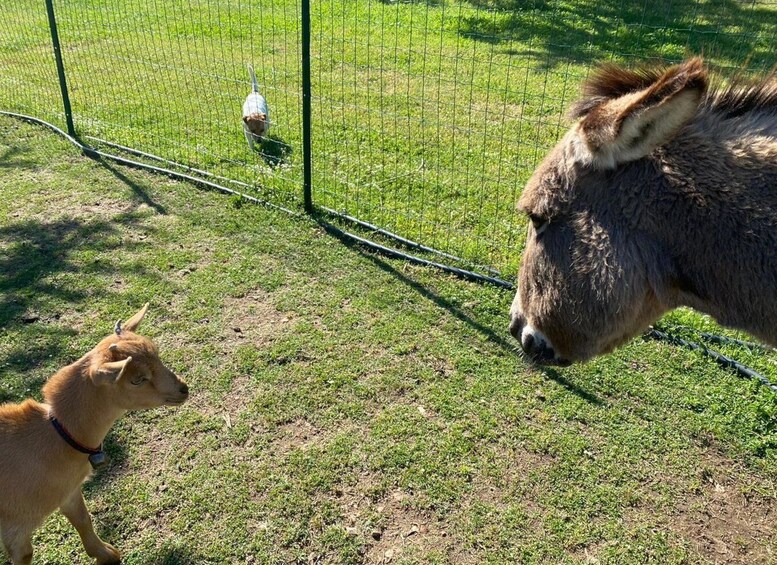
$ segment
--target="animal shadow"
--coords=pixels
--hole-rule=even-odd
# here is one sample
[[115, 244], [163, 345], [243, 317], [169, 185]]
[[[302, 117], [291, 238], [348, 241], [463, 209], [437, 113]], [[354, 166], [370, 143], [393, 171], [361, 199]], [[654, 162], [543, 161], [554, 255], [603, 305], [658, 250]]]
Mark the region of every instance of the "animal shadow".
[[[511, 355], [517, 353], [517, 342], [507, 339], [504, 334], [496, 331], [486, 323], [479, 321], [471, 314], [461, 309], [450, 300], [426, 287], [423, 283], [410, 277], [397, 269], [378, 255], [352, 239], [344, 232], [319, 218], [319, 225], [330, 234], [371, 261], [380, 269], [389, 274], [408, 287], [447, 311], [456, 318], [480, 333], [507, 353]], [[561, 374], [553, 368], [536, 366], [536, 369], [571, 393], [594, 405], [602, 405], [605, 403], [593, 393], [581, 387]]]
[[265, 162], [272, 167], [277, 167], [286, 163], [293, 150], [292, 146], [276, 136], [268, 136], [263, 139], [258, 150]]
[[183, 542], [179, 541], [169, 540], [163, 546], [156, 555], [148, 556], [145, 560], [140, 562], [143, 565], [195, 565], [208, 562], [204, 557], [192, 552], [191, 548], [183, 546]]

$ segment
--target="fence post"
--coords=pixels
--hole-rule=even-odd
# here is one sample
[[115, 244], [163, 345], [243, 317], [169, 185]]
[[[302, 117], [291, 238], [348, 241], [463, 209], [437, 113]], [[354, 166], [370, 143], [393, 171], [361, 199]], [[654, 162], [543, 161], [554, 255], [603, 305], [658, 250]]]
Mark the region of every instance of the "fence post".
[[312, 150], [311, 127], [311, 81], [310, 58], [310, 0], [301, 0], [301, 12], [302, 76], [302, 118], [303, 152], [303, 178], [304, 210], [309, 213], [313, 212], [312, 189]]
[[67, 131], [70, 136], [75, 137], [75, 131], [73, 122], [72, 111], [67, 86], [63, 61], [60, 46], [56, 21], [54, 11], [53, 0], [46, 0], [46, 6], [57, 70], [66, 120]]

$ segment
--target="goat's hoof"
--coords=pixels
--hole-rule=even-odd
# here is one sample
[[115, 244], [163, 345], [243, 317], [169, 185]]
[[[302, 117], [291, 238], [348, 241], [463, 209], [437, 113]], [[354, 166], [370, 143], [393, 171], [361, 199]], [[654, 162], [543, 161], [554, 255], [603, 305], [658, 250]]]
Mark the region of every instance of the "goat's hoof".
[[121, 563], [121, 554], [116, 548], [109, 544], [105, 543], [99, 554], [95, 556], [97, 565], [113, 565]]

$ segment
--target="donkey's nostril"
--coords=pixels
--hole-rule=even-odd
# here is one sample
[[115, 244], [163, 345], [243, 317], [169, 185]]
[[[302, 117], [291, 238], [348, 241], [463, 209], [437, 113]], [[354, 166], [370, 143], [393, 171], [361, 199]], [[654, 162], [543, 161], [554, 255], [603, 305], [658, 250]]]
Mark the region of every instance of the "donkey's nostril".
[[181, 393], [182, 394], [188, 394], [189, 390], [188, 385], [184, 383], [180, 386], [179, 390]]
[[526, 355], [534, 361], [545, 364], [555, 362], [555, 352], [553, 348], [544, 336], [538, 331], [527, 325], [523, 329], [520, 340], [523, 349]]

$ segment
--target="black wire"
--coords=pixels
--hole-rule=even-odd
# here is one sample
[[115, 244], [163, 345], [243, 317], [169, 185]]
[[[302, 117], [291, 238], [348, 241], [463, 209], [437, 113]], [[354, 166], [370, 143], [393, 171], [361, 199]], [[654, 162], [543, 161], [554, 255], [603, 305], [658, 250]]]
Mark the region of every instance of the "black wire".
[[[668, 334], [653, 327], [644, 336], [648, 338], [667, 342], [677, 346], [681, 346], [691, 350], [698, 351], [713, 359], [722, 367], [728, 369], [733, 369], [740, 377], [751, 379], [757, 379], [765, 386], [777, 393], [777, 385], [773, 384], [762, 374], [717, 351], [711, 349], [701, 344], [689, 341], [679, 337]], [[712, 334], [706, 334], [715, 338], [724, 339], [729, 339], [719, 336], [712, 336]]]

